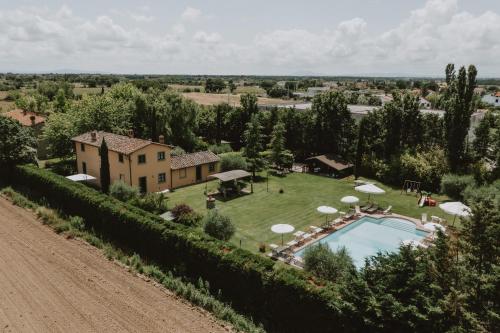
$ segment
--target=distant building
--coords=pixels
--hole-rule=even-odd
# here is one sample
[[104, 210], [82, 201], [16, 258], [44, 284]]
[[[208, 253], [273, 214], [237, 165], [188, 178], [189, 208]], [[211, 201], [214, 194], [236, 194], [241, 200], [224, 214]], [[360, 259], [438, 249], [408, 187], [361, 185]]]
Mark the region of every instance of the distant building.
[[78, 173], [87, 174], [95, 177], [100, 183], [100, 158], [99, 149], [104, 138], [108, 147], [108, 154], [111, 183], [121, 180], [131, 186], [139, 187], [142, 193], [157, 192], [205, 181], [210, 174], [217, 173], [219, 168], [219, 157], [213, 153], [208, 151], [194, 153], [177, 156], [170, 156], [173, 146], [164, 144], [163, 136], [159, 137], [159, 142], [155, 142], [111, 133], [93, 131], [77, 136], [72, 139], [76, 156]]
[[330, 88], [328, 87], [309, 87], [307, 90], [306, 94], [305, 92], [305, 97], [312, 98], [316, 96], [317, 95], [330, 90]]
[[419, 97], [419, 105], [421, 109], [430, 109], [431, 107], [431, 102], [426, 99], [422, 97]]
[[482, 101], [485, 103], [490, 104], [496, 107], [500, 107], [500, 92], [496, 92], [494, 93], [485, 95], [482, 97]]
[[2, 115], [18, 121], [23, 126], [32, 128], [35, 136], [37, 139], [37, 157], [40, 159], [45, 159], [47, 156], [47, 145], [46, 141], [42, 137], [43, 129], [45, 124], [46, 118], [33, 112], [28, 111], [20, 109], [16, 109], [9, 111]]

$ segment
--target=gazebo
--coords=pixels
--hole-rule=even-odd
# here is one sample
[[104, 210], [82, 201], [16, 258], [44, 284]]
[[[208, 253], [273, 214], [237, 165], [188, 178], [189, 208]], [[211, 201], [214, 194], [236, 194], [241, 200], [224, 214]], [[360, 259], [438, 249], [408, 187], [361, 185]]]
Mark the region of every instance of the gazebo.
[[[237, 182], [240, 178], [241, 179], [251, 176], [251, 173], [248, 172], [244, 170], [230, 170], [232, 171], [228, 171], [214, 174], [208, 176], [208, 179], [218, 179], [222, 185], [222, 183], [227, 183], [232, 182], [234, 183], [234, 187], [239, 194], [240, 191]], [[225, 198], [226, 196], [226, 188], [224, 187], [223, 193], [222, 193]], [[207, 191], [207, 186], [206, 189]]]

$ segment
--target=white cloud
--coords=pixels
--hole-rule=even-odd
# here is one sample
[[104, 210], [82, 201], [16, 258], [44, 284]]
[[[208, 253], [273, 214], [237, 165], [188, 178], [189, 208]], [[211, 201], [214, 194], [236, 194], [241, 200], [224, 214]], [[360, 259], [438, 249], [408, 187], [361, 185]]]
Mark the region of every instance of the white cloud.
[[196, 21], [202, 16], [202, 12], [199, 9], [191, 7], [187, 7], [184, 11], [181, 16], [181, 19], [188, 22], [192, 22]]
[[209, 44], [214, 44], [219, 43], [222, 39], [221, 35], [217, 33], [208, 33], [204, 31], [199, 31], [194, 34], [193, 38], [196, 42], [200, 43]]
[[134, 21], [139, 22], [152, 22], [155, 18], [154, 16], [141, 14], [130, 14], [130, 16]]
[[163, 28], [147, 31], [148, 25], [139, 24], [153, 20], [149, 8], [141, 8], [134, 12], [135, 18], [127, 11], [110, 13], [92, 18], [85, 18], [75, 13], [67, 5], [51, 11], [45, 7], [22, 7], [12, 10], [0, 10], [0, 70], [22, 70], [30, 66], [45, 66], [38, 69], [52, 69], [61, 67], [60, 63], [66, 61], [71, 68], [93, 68], [105, 71], [141, 72], [148, 69], [165, 72], [194, 71], [244, 72], [253, 71], [260, 74], [291, 73], [307, 70], [323, 73], [399, 72], [404, 73], [442, 73], [445, 64], [449, 62], [460, 64], [478, 63], [480, 75], [492, 74], [481, 70], [481, 65], [496, 74], [500, 74], [497, 61], [500, 57], [500, 16], [491, 10], [476, 14], [460, 11], [457, 0], [429, 0], [420, 8], [413, 11], [396, 26], [380, 33], [373, 33], [368, 23], [362, 18], [355, 18], [341, 22], [323, 31], [314, 31], [303, 28], [277, 29], [273, 31], [256, 33], [253, 39], [229, 41], [227, 37], [207, 26], [193, 33], [191, 24], [206, 16], [198, 9], [188, 6], [179, 18]]

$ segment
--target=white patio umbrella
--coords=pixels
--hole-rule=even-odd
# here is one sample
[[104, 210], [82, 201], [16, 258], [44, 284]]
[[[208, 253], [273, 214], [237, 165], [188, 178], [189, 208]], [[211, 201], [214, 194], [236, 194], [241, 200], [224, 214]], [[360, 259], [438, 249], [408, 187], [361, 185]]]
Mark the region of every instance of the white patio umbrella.
[[335, 208], [328, 206], [320, 206], [316, 208], [319, 213], [325, 214], [326, 216], [325, 224], [329, 223], [328, 222], [328, 215], [334, 214], [338, 212], [339, 211]]
[[340, 199], [341, 202], [346, 204], [349, 205], [359, 202], [359, 198], [358, 198], [354, 196], [346, 196]]
[[428, 230], [434, 232], [438, 229], [439, 229], [443, 232], [447, 231], [446, 230], [446, 228], [444, 226], [437, 223], [431, 222], [424, 224], [423, 227]]
[[368, 198], [368, 202], [370, 199], [371, 194], [384, 194], [385, 192], [386, 191], [382, 189], [373, 184], [367, 184], [363, 185], [357, 186], [356, 185], [355, 190], [360, 192], [369, 194]]
[[454, 216], [453, 223], [454, 224], [456, 217], [456, 216], [465, 217], [470, 216], [471, 214], [471, 209], [467, 206], [460, 202], [447, 202], [439, 205], [440, 208], [446, 213]]
[[284, 242], [283, 240], [283, 236], [286, 233], [290, 233], [294, 231], [294, 227], [292, 225], [286, 224], [276, 224], [271, 227], [271, 231], [275, 233], [280, 234], [282, 235], [282, 246]]
[[342, 198], [340, 200], [342, 203], [351, 204], [359, 202], [359, 198], [358, 198], [354, 196], [346, 196]]
[[96, 180], [96, 178], [90, 175], [86, 174], [74, 174], [76, 175], [72, 175], [65, 177], [68, 179], [76, 182], [81, 181], [85, 181]]

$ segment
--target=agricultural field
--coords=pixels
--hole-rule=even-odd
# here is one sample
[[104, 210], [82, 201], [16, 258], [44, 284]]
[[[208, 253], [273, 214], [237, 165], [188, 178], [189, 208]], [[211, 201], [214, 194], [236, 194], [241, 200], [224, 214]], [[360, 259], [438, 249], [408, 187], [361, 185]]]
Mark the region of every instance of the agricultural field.
[[[338, 180], [310, 174], [293, 173], [283, 177], [269, 176], [269, 192], [265, 179], [254, 184], [254, 193], [225, 201], [216, 200], [216, 206], [221, 213], [230, 217], [236, 228], [236, 232], [231, 241], [242, 247], [256, 253], [261, 242], [266, 244], [281, 242], [281, 237], [269, 231], [272, 225], [280, 223], [292, 224], [297, 230], [305, 230], [312, 225], [322, 225], [325, 221], [325, 216], [318, 213], [315, 208], [322, 205], [329, 205], [345, 211], [348, 207], [339, 200], [344, 196], [351, 195], [358, 196], [362, 205], [366, 200], [368, 195], [354, 191], [353, 177]], [[415, 195], [400, 194], [401, 189], [388, 187], [378, 182], [376, 184], [386, 190], [386, 194], [374, 197], [375, 202], [381, 207], [386, 208], [391, 204], [395, 213], [419, 219], [422, 213], [427, 213], [428, 217], [435, 215], [452, 221], [453, 217], [446, 214], [437, 207], [418, 207], [417, 203], [418, 199]], [[176, 190], [169, 195], [169, 208], [179, 203], [186, 203], [199, 212], [206, 212], [204, 191], [206, 186], [209, 192], [217, 187], [217, 182], [213, 181], [206, 184], [200, 184], [183, 188]], [[439, 202], [449, 199], [446, 196], [432, 196]]]
[[[183, 96], [192, 100], [201, 105], [215, 105], [223, 103], [227, 103], [233, 106], [240, 106], [240, 94], [225, 94], [203, 93], [182, 93]], [[260, 97], [258, 97], [258, 104], [261, 105], [289, 104], [291, 102], [283, 99]]]
[[221, 324], [210, 314], [180, 299], [171, 292], [138, 276], [133, 275], [125, 268], [107, 259], [100, 250], [80, 240], [63, 237], [55, 233], [36, 219], [33, 213], [13, 205], [0, 196], [0, 250], [2, 254], [0, 258], [0, 297], [1, 301], [0, 324], [3, 332], [102, 332], [119, 331], [150, 332], [232, 332], [230, 328]]
[[262, 96], [266, 95], [266, 91], [262, 88], [258, 86], [238, 86], [235, 91], [236, 94], [252, 93], [258, 95], [258, 96]]
[[178, 92], [183, 92], [188, 89], [192, 90], [193, 92], [196, 88], [197, 89], [201, 92], [204, 92], [204, 87], [200, 85], [191, 85], [173, 84], [168, 84], [168, 88], [169, 88]]

